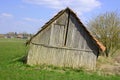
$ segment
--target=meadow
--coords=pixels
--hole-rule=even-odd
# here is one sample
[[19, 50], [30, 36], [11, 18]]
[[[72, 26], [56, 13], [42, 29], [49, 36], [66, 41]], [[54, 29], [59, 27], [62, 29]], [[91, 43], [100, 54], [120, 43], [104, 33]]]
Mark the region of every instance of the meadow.
[[22, 59], [26, 54], [27, 56], [28, 47], [25, 46], [25, 41], [27, 40], [17, 39], [0, 39], [0, 80], [120, 80], [120, 76], [118, 75], [108, 75], [98, 74], [98, 72], [87, 72], [83, 70], [74, 70], [67, 68], [62, 68], [52, 67], [48, 68], [50, 67], [40, 66], [30, 66], [24, 63], [23, 63]]

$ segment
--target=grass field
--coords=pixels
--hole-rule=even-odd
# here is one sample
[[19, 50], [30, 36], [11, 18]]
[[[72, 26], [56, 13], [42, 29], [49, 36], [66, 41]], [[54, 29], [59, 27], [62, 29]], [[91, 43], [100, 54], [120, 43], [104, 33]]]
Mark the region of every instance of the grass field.
[[103, 75], [99, 75], [95, 72], [90, 73], [90, 72], [88, 73], [82, 70], [78, 70], [64, 69], [66, 70], [59, 69], [53, 68], [55, 69], [49, 69], [49, 70], [45, 68], [41, 68], [37, 66], [33, 67], [31, 67], [25, 64], [20, 60], [23, 56], [27, 54], [27, 49], [24, 44], [25, 40], [13, 39], [0, 39], [0, 80], [120, 80], [120, 76], [116, 75], [117, 76]]

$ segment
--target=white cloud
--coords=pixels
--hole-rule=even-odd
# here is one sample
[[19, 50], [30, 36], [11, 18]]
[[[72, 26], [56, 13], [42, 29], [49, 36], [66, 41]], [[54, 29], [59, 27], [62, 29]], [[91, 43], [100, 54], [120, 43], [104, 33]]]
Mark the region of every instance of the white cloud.
[[3, 17], [13, 17], [13, 15], [8, 13], [1, 13], [0, 16]]
[[0, 30], [0, 33], [15, 32], [25, 32], [34, 33], [38, 30], [41, 25], [42, 21], [43, 21], [45, 20], [41, 20], [33, 18], [26, 17], [24, 18], [19, 18], [19, 20], [16, 16], [6, 13], [1, 13], [0, 16], [0, 28], [3, 30]]
[[23, 2], [32, 4], [41, 5], [51, 8], [56, 9], [62, 9], [66, 7], [69, 7], [75, 10], [75, 12], [76, 12], [80, 15], [84, 13], [85, 12], [87, 12], [92, 11], [92, 10], [101, 6], [101, 2], [97, 0], [23, 0]]
[[24, 18], [23, 19], [23, 20], [31, 22], [40, 22], [42, 20], [33, 18], [26, 17]]

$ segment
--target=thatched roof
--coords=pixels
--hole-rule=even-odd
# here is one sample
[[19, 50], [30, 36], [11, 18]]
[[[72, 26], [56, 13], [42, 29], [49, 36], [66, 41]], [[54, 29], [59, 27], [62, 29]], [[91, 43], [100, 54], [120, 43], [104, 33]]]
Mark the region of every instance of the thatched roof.
[[77, 16], [70, 8], [65, 8], [67, 9], [62, 10], [59, 12], [58, 13], [57, 15], [56, 15], [46, 23], [45, 24], [41, 29], [42, 30], [40, 30], [32, 37], [31, 37], [29, 41], [28, 40], [26, 44], [29, 44], [33, 38], [37, 35], [47, 27], [58, 18], [65, 12], [68, 11], [70, 11], [71, 14], [74, 15], [74, 16], [77, 20], [79, 23], [83, 25], [83, 27], [89, 35], [91, 38], [92, 39], [93, 39], [101, 51], [105, 51], [106, 47], [94, 37], [93, 37], [83, 24], [82, 24], [80, 20]]

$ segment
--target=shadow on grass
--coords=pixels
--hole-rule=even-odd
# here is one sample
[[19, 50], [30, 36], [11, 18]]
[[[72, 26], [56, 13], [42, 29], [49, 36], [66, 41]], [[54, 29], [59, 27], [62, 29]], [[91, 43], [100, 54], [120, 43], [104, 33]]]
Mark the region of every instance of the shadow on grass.
[[11, 60], [10, 63], [18, 63], [16, 62], [20, 63], [25, 64], [27, 63], [27, 55], [22, 56], [18, 57], [17, 57]]
[[25, 55], [23, 56], [17, 60], [17, 61], [21, 62], [25, 64], [27, 63], [27, 55]]

